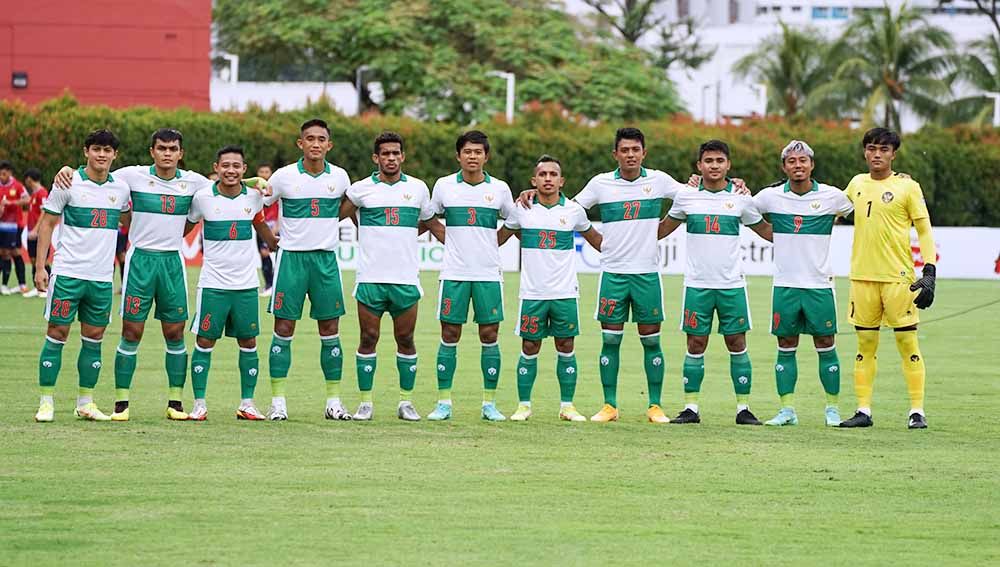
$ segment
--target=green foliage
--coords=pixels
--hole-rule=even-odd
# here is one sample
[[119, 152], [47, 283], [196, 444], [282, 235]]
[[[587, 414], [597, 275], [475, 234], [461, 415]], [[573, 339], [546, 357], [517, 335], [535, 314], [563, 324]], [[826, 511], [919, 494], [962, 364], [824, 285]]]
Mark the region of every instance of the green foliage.
[[247, 80], [355, 81], [358, 70], [365, 65], [364, 81], [380, 81], [385, 97], [380, 110], [390, 114], [416, 113], [420, 118], [466, 124], [487, 119], [505, 108], [505, 82], [486, 73], [495, 70], [514, 72], [518, 80], [517, 95], [520, 101], [560, 102], [570, 110], [593, 119], [653, 118], [681, 111], [676, 93], [664, 74], [653, 67], [643, 51], [622, 49], [599, 40], [561, 11], [541, 0], [468, 2], [445, 0], [386, 3], [380, 0], [307, 0], [291, 10], [281, 0], [220, 0], [214, 4], [220, 48], [241, 55], [241, 77]]
[[[113, 129], [123, 140], [117, 165], [150, 163], [148, 134], [162, 126], [178, 127], [185, 135], [186, 167], [208, 173], [216, 149], [231, 142], [245, 146], [250, 163], [267, 162], [277, 166], [295, 161], [301, 155], [295, 144], [300, 123], [317, 115], [329, 121], [335, 147], [328, 158], [346, 169], [354, 180], [372, 171], [371, 142], [381, 130], [396, 130], [406, 138], [406, 171], [432, 184], [439, 177], [455, 171], [454, 141], [464, 128], [455, 124], [423, 122], [407, 118], [376, 116], [349, 119], [337, 114], [325, 101], [303, 110], [285, 113], [258, 110], [244, 113], [200, 113], [187, 110], [163, 110], [139, 107], [126, 110], [81, 106], [67, 96], [33, 108], [14, 102], [0, 102], [0, 158], [12, 159], [19, 171], [29, 166], [39, 167], [49, 179], [62, 164], [79, 164], [82, 159], [82, 141], [88, 132], [101, 126]], [[733, 175], [744, 178], [754, 190], [781, 178], [778, 154], [791, 138], [806, 139], [817, 152], [815, 178], [842, 188], [865, 167], [859, 145], [861, 132], [838, 123], [774, 119], [757, 120], [742, 126], [708, 126], [685, 120], [637, 122], [647, 136], [647, 166], [665, 171], [683, 182], [694, 170], [696, 148], [708, 138], [727, 140], [733, 150]], [[905, 137], [896, 169], [910, 173], [922, 184], [935, 224], [1000, 226], [1000, 180], [987, 173], [1000, 170], [1000, 137], [996, 130], [969, 128], [930, 128]], [[617, 167], [610, 154], [616, 125], [575, 121], [557, 106], [545, 106], [521, 115], [515, 125], [490, 122], [478, 126], [490, 135], [493, 151], [487, 169], [494, 175], [509, 182], [515, 192], [529, 187], [535, 159], [543, 153], [553, 154], [563, 162], [569, 196], [579, 191], [591, 176]]]

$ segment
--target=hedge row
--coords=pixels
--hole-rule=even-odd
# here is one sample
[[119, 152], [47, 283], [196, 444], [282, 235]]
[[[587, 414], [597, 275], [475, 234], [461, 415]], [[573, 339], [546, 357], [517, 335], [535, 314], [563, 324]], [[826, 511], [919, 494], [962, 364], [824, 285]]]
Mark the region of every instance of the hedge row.
[[[82, 162], [82, 141], [88, 132], [101, 126], [113, 129], [124, 141], [117, 164], [150, 163], [148, 134], [160, 126], [178, 127], [185, 135], [185, 167], [208, 173], [216, 149], [231, 142], [243, 145], [251, 163], [289, 164], [300, 156], [295, 144], [299, 123], [318, 115], [330, 123], [335, 146], [328, 159], [347, 169], [354, 180], [371, 172], [371, 141], [384, 128], [400, 132], [407, 141], [406, 171], [432, 184], [434, 179], [457, 169], [453, 151], [455, 138], [464, 128], [453, 124], [429, 123], [396, 117], [345, 118], [323, 103], [295, 113], [256, 110], [243, 113], [203, 113], [191, 111], [136, 108], [125, 110], [80, 106], [68, 96], [31, 108], [19, 103], [0, 102], [0, 159], [11, 159], [19, 172], [31, 166], [40, 168], [47, 179], [62, 165]], [[683, 180], [693, 171], [698, 144], [711, 137], [726, 140], [732, 148], [733, 175], [743, 177], [755, 189], [781, 179], [779, 152], [791, 137], [807, 140], [817, 153], [815, 178], [842, 187], [865, 166], [860, 150], [860, 132], [837, 123], [801, 122], [765, 119], [738, 126], [710, 126], [679, 119], [635, 124], [646, 132], [649, 155], [645, 163]], [[993, 129], [926, 129], [905, 137], [896, 170], [908, 172], [922, 184], [935, 224], [1000, 226], [1000, 131]], [[543, 108], [521, 114], [513, 126], [496, 121], [478, 126], [490, 135], [493, 151], [488, 171], [509, 182], [515, 192], [528, 187], [535, 158], [544, 153], [554, 154], [562, 161], [570, 196], [580, 189], [591, 175], [615, 168], [611, 152], [615, 125], [585, 125], [566, 119], [556, 110]]]

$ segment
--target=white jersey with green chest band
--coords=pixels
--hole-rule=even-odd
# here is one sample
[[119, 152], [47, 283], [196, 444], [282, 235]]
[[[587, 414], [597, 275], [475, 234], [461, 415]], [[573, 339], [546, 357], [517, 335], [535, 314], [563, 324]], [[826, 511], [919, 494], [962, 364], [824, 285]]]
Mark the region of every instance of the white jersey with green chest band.
[[281, 248], [288, 251], [313, 251], [320, 250], [335, 251], [339, 243], [339, 214], [340, 200], [351, 185], [349, 177], [345, 170], [328, 162], [324, 163], [324, 171], [316, 175], [309, 173], [304, 167], [304, 163], [301, 158], [297, 163], [285, 166], [277, 170], [269, 180], [274, 193], [265, 199], [265, 205], [280, 202], [280, 220]]
[[114, 176], [128, 185], [131, 191], [133, 218], [129, 231], [129, 241], [133, 247], [147, 250], [166, 251], [181, 251], [183, 244], [183, 233], [186, 220], [194, 194], [199, 190], [210, 185], [210, 181], [199, 173], [178, 169], [173, 177], [167, 180], [156, 175], [155, 166], [129, 166], [121, 168], [114, 172]]
[[687, 237], [685, 287], [724, 289], [745, 287], [745, 279], [742, 268], [742, 253], [740, 241], [740, 225], [755, 225], [763, 220], [749, 195], [739, 195], [732, 192], [734, 186], [730, 182], [726, 189], [714, 192], [700, 188], [695, 191], [684, 191], [678, 194], [668, 214], [673, 219], [686, 222]]
[[241, 194], [230, 198], [218, 192], [217, 183], [201, 190], [194, 196], [187, 220], [193, 224], [203, 220], [203, 265], [198, 284], [199, 288], [234, 290], [244, 290], [258, 287], [257, 264], [258, 249], [254, 237], [253, 221], [263, 207], [263, 199], [259, 192], [249, 189], [243, 184]]
[[82, 166], [73, 175], [70, 189], [60, 189], [54, 186], [43, 204], [43, 210], [48, 213], [62, 216], [52, 267], [53, 274], [91, 281], [113, 282], [117, 237], [121, 212], [129, 212], [129, 186], [111, 174], [105, 182], [99, 184], [90, 179]]
[[830, 256], [831, 236], [835, 218], [849, 214], [853, 211], [853, 205], [842, 191], [834, 187], [819, 183], [814, 180], [810, 191], [801, 196], [791, 191], [788, 182], [762, 189], [753, 199], [760, 213], [767, 215], [773, 226], [774, 240], [774, 286], [804, 288], [834, 288], [834, 279]]
[[502, 271], [496, 234], [499, 219], [508, 217], [514, 208], [512, 193], [507, 183], [486, 173], [484, 181], [474, 185], [467, 183], [460, 172], [438, 179], [434, 186], [431, 197], [432, 211], [438, 215], [443, 215], [446, 227], [444, 265], [440, 275], [441, 280], [470, 281], [502, 281]]
[[604, 237], [601, 255], [602, 270], [613, 273], [626, 274], [658, 272], [658, 246], [656, 237], [663, 199], [672, 199], [685, 187], [663, 171], [641, 168], [639, 177], [632, 181], [622, 178], [619, 169], [594, 176], [573, 199], [586, 209], [598, 205], [602, 224], [601, 231]]
[[390, 184], [380, 181], [377, 171], [370, 176], [356, 182], [348, 189], [346, 196], [358, 209], [358, 216], [360, 259], [357, 277], [358, 283], [381, 283], [419, 285], [418, 247], [417, 240], [419, 222], [430, 219], [434, 216], [430, 203], [430, 193], [425, 183], [419, 179], [402, 174], [397, 182]]
[[535, 198], [530, 209], [515, 207], [513, 213], [505, 220], [505, 226], [512, 230], [520, 230], [521, 263], [520, 298], [530, 300], [577, 298], [579, 293], [576, 271], [575, 232], [585, 232], [592, 227], [584, 209], [578, 204], [560, 195], [558, 203], [551, 206], [542, 205]]

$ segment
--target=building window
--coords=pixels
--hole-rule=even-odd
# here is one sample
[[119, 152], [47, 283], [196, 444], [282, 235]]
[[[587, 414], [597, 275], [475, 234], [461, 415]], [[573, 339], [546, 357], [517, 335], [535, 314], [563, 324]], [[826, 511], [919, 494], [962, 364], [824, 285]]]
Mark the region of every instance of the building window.
[[812, 9], [812, 19], [828, 19], [830, 16], [830, 11], [829, 7], [823, 6], [814, 6]]
[[802, 6], [795, 5], [797, 6], [791, 6], [791, 12], [794, 14], [800, 14], [802, 11]]
[[782, 11], [782, 7], [779, 5], [775, 5], [771, 7], [771, 13], [780, 15]]
[[759, 15], [766, 15], [768, 12], [768, 7], [766, 6], [758, 5], [756, 9], [756, 14]]
[[848, 7], [832, 7], [832, 19], [848, 19]]
[[678, 0], [677, 8], [678, 14], [678, 18], [683, 19], [689, 17], [690, 13], [690, 9], [689, 0]]
[[739, 20], [739, 0], [729, 0], [728, 6], [729, 8], [729, 23], [737, 23]]

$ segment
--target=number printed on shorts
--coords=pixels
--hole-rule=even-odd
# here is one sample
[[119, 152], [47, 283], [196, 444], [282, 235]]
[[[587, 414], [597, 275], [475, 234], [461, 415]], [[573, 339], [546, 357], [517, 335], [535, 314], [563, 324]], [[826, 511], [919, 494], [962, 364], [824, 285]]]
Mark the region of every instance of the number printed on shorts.
[[705, 233], [721, 233], [721, 228], [719, 222], [719, 216], [705, 215], [704, 219], [705, 221]]
[[91, 209], [90, 213], [92, 217], [90, 226], [93, 228], [106, 228], [108, 223], [107, 210], [101, 209]]
[[697, 312], [685, 309], [684, 318], [684, 326], [688, 328], [697, 329], [698, 325], [697, 316]]
[[536, 316], [521, 315], [521, 324], [520, 328], [521, 332], [525, 333], [534, 334], [538, 332], [538, 326], [539, 318]]
[[124, 312], [133, 315], [138, 314], [141, 308], [141, 298], [135, 296], [127, 295], [125, 299]]
[[556, 231], [539, 231], [539, 242], [538, 247], [541, 249], [550, 249], [555, 248], [556, 244], [556, 238], [557, 236]]
[[601, 297], [600, 300], [599, 310], [599, 314], [606, 316], [611, 316], [616, 308], [617, 300]]
[[161, 203], [161, 213], [174, 214], [176, 205], [176, 200], [174, 196], [164, 195], [160, 195]]
[[447, 298], [443, 298], [442, 302], [441, 311], [442, 315], [449, 315], [451, 311], [452, 303], [451, 299]]
[[627, 201], [623, 203], [624, 210], [623, 217], [624, 220], [633, 220], [638, 218], [639, 211], [642, 203], [639, 201]]
[[388, 207], [384, 209], [385, 219], [385, 224], [394, 226], [399, 225], [400, 220], [399, 217], [399, 207]]
[[780, 314], [781, 313], [775, 312], [773, 314], [773, 322], [772, 327], [775, 329], [779, 328], [781, 319]]
[[53, 299], [53, 307], [51, 311], [51, 316], [58, 317], [68, 317], [71, 309], [71, 304], [70, 300], [65, 300]]
[[209, 331], [211, 328], [211, 314], [206, 314], [202, 320], [199, 328], [203, 331]]
[[284, 292], [277, 292], [274, 297], [274, 301], [273, 308], [275, 310], [280, 310], [283, 305], [283, 300]]

